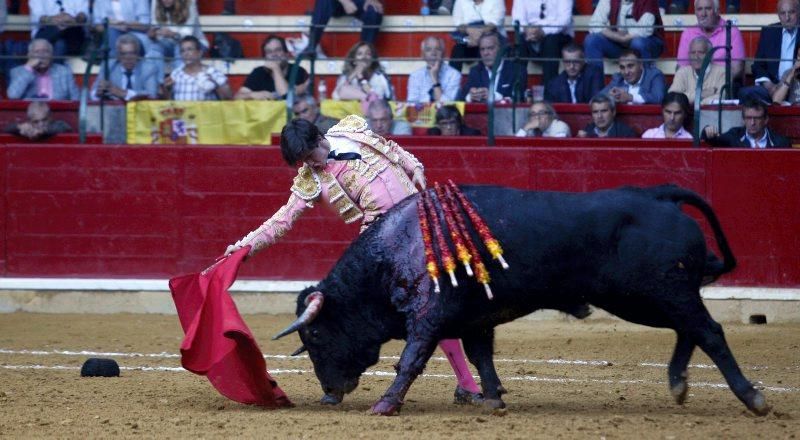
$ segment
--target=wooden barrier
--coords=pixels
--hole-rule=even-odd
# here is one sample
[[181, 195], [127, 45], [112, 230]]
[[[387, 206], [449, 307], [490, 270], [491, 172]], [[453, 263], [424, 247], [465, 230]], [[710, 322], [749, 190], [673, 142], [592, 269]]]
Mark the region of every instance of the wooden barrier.
[[[286, 201], [294, 170], [282, 163], [277, 147], [218, 147], [35, 145], [1, 145], [0, 150], [0, 183], [4, 191], [0, 206], [0, 276], [13, 277], [165, 277], [204, 268], [229, 245], [259, 225]], [[684, 147], [663, 141], [630, 140], [602, 141], [535, 139], [499, 139], [509, 146], [484, 147], [456, 138], [435, 137], [428, 140], [443, 147], [408, 146], [426, 164], [429, 182], [452, 179], [460, 183], [488, 183], [543, 190], [586, 191], [623, 185], [646, 185], [672, 182], [696, 191], [708, 199], [717, 212], [741, 265], [722, 282], [727, 285], [800, 287], [800, 237], [800, 204], [800, 152], [793, 150], [716, 150]], [[242, 276], [272, 279], [317, 279], [324, 275], [358, 231], [357, 225], [345, 226], [334, 214], [320, 206], [305, 214], [281, 242], [252, 259], [243, 268]]]

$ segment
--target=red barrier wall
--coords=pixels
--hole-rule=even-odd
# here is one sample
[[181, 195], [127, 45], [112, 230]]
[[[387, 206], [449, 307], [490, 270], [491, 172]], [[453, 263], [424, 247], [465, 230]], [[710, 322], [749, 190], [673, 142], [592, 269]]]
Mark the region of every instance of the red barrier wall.
[[[0, 276], [163, 277], [204, 268], [232, 242], [256, 227], [285, 201], [294, 171], [282, 163], [277, 147], [200, 147], [37, 145], [0, 145], [0, 182], [4, 191], [0, 206]], [[708, 198], [718, 214], [741, 265], [722, 282], [729, 285], [800, 286], [800, 238], [800, 152], [794, 150], [772, 151], [689, 149], [683, 143], [635, 140], [598, 143], [594, 148], [579, 139], [529, 141], [526, 147], [514, 139], [498, 139], [515, 145], [495, 147], [460, 145], [458, 138], [421, 138], [407, 145], [427, 165], [429, 182], [450, 178], [461, 183], [491, 183], [523, 188], [582, 191], [626, 185], [645, 185], [672, 182], [692, 189]], [[346, 226], [324, 207], [318, 207], [307, 213], [281, 242], [245, 264], [242, 276], [275, 279], [314, 279], [322, 277], [357, 232], [357, 226]], [[451, 146], [421, 147], [412, 145], [438, 143]]]

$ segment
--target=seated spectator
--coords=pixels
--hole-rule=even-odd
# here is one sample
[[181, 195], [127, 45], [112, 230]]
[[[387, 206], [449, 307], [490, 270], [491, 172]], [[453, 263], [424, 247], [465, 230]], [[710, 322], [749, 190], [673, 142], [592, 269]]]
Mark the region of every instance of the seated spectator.
[[314, 124], [321, 133], [325, 134], [328, 130], [339, 122], [339, 120], [321, 114], [318, 104], [313, 95], [309, 94], [303, 94], [296, 97], [292, 107], [292, 111], [295, 118], [304, 119]]
[[551, 102], [574, 103], [586, 103], [604, 87], [603, 71], [594, 65], [587, 64], [584, 59], [583, 47], [571, 42], [563, 48], [561, 54], [565, 70], [545, 85], [545, 99]]
[[794, 105], [800, 104], [800, 60], [797, 60], [791, 68], [785, 72], [779, 84], [774, 88], [772, 96], [772, 101], [776, 103], [783, 103], [783, 102]]
[[339, 76], [332, 97], [336, 100], [359, 100], [363, 101], [377, 99], [393, 100], [394, 95], [391, 85], [380, 64], [377, 52], [371, 43], [358, 42], [348, 52], [345, 59], [343, 74]]
[[53, 46], [45, 39], [34, 39], [28, 46], [28, 58], [25, 64], [12, 69], [10, 73], [10, 80], [7, 91], [7, 98], [12, 99], [70, 100], [79, 100], [79, 91], [70, 68], [63, 65], [53, 63]]
[[563, 47], [573, 41], [574, 34], [573, 25], [573, 14], [574, 0], [514, 0], [512, 8], [512, 19], [524, 27], [524, 42], [521, 55], [526, 58], [542, 58], [543, 84], [547, 84], [559, 74], [559, 60]]
[[385, 137], [391, 135], [412, 135], [412, 130], [410, 124], [405, 121], [395, 121], [393, 118], [393, 113], [387, 101], [383, 100], [376, 100], [369, 103], [366, 113], [366, 117], [369, 128], [375, 133]]
[[320, 42], [325, 28], [331, 17], [351, 16], [361, 21], [362, 25], [360, 41], [374, 43], [379, 31], [382, 22], [384, 10], [384, 0], [315, 0], [311, 26], [309, 34], [309, 43], [306, 50], [313, 51]]
[[666, 87], [663, 73], [655, 67], [645, 66], [639, 53], [634, 49], [626, 49], [621, 54], [618, 60], [620, 72], [613, 75], [611, 82], [600, 92], [611, 96], [617, 103], [640, 104], [659, 104], [663, 99]]
[[201, 101], [223, 99], [221, 100], [231, 99], [232, 93], [226, 76], [214, 67], [202, 64], [202, 45], [194, 36], [186, 36], [180, 40], [180, 49], [183, 65], [173, 71], [164, 81], [161, 93], [163, 98], [181, 101]]
[[462, 116], [455, 105], [444, 105], [437, 110], [435, 116], [435, 126], [427, 129], [427, 135], [458, 136], [481, 136], [480, 130], [469, 127], [464, 124]]
[[693, 136], [684, 128], [684, 124], [689, 113], [689, 101], [685, 94], [669, 91], [662, 102], [662, 115], [665, 122], [658, 127], [649, 129], [643, 133], [642, 138], [675, 139], [693, 139]]
[[453, 6], [452, 18], [457, 30], [451, 34], [455, 42], [451, 52], [450, 66], [461, 73], [464, 62], [472, 62], [480, 57], [479, 38], [486, 33], [496, 32], [504, 44], [506, 33], [503, 26], [506, 10], [504, 0], [456, 0]]
[[[677, 60], [679, 68], [691, 65], [691, 44], [699, 37], [705, 37], [709, 42], [710, 47], [726, 45], [726, 21], [720, 15], [719, 0], [694, 0], [695, 15], [697, 19], [697, 25], [684, 28], [678, 46]], [[744, 72], [744, 64], [745, 52], [742, 34], [737, 26], [733, 25], [731, 29], [731, 62], [732, 77], [742, 79]], [[724, 67], [726, 56], [725, 50], [717, 50], [714, 55], [714, 64]]]
[[73, 131], [69, 124], [64, 121], [52, 119], [50, 109], [47, 103], [42, 101], [33, 101], [28, 105], [27, 112], [27, 118], [25, 121], [12, 123], [5, 127], [4, 132], [27, 138], [28, 140], [35, 141], [43, 140], [53, 136], [59, 133], [64, 133]]
[[103, 23], [107, 18], [109, 23], [109, 45], [111, 58], [117, 56], [117, 48], [116, 41], [122, 35], [127, 33], [136, 37], [140, 43], [141, 55], [149, 53], [150, 41], [147, 35], [150, 24], [150, 7], [147, 0], [94, 0], [93, 11], [93, 23], [94, 31], [99, 34], [103, 32]]
[[[293, 65], [288, 62], [289, 54], [285, 39], [275, 35], [268, 35], [262, 45], [262, 50], [265, 61], [263, 66], [255, 68], [247, 77], [244, 84], [235, 95], [235, 99], [283, 100], [289, 89], [289, 76]], [[298, 70], [295, 82], [295, 94], [303, 94], [307, 91], [309, 78], [307, 71], [303, 68], [298, 66]]]
[[710, 125], [704, 127], [701, 138], [713, 146], [718, 147], [761, 148], [791, 148], [791, 141], [787, 138], [776, 133], [768, 128], [768, 107], [764, 102], [755, 99], [745, 100], [742, 106], [742, 114], [745, 125], [741, 127], [735, 127], [723, 134], [719, 133], [717, 127]]
[[515, 135], [517, 137], [571, 137], [571, 131], [569, 126], [564, 122], [559, 119], [553, 107], [550, 103], [543, 101], [537, 101], [532, 104], [528, 114], [528, 120], [524, 127], [520, 128]]
[[[194, 36], [200, 43], [204, 51], [208, 50], [210, 46], [201, 29], [196, 0], [151, 0], [151, 26], [147, 33], [150, 39], [153, 56], [159, 60], [166, 59], [172, 60], [172, 68], [174, 69], [181, 66], [179, 41], [187, 36]], [[163, 62], [159, 62], [160, 78], [167, 72]]]
[[[500, 35], [495, 32], [480, 35], [479, 43], [481, 62], [471, 68], [466, 82], [459, 93], [457, 100], [465, 100], [469, 102], [488, 102], [490, 90], [490, 77], [497, 53], [502, 50]], [[493, 91], [495, 100], [499, 101], [505, 98], [511, 98], [516, 87], [519, 92], [527, 86], [527, 68], [508, 60], [501, 60], [497, 72], [496, 86]]]
[[659, 0], [658, 2], [659, 8], [663, 9], [666, 13], [671, 14], [685, 14], [688, 8], [688, 0]]
[[96, 100], [102, 97], [119, 100], [128, 101], [138, 99], [156, 99], [158, 95], [158, 86], [161, 79], [158, 75], [158, 68], [154, 62], [142, 59], [139, 54], [141, 49], [137, 37], [130, 34], [123, 34], [116, 41], [117, 60], [112, 63], [109, 69], [109, 77], [106, 79], [102, 68], [93, 86], [91, 96]]
[[664, 46], [664, 38], [663, 25], [656, 0], [600, 0], [589, 22], [589, 32], [584, 41], [585, 52], [588, 62], [603, 69], [603, 57], [618, 58], [625, 49], [636, 49], [640, 54], [639, 58], [645, 60], [650, 64], [662, 53]]
[[779, 0], [777, 6], [779, 22], [762, 27], [759, 37], [758, 47], [751, 69], [756, 85], [751, 87], [744, 87], [739, 94], [739, 99], [743, 101], [749, 99], [759, 99], [766, 102], [771, 102], [771, 98], [784, 75], [792, 66], [797, 55], [800, 41], [797, 33], [800, 11], [800, 2], [796, 0]]
[[600, 93], [590, 100], [591, 117], [593, 122], [589, 124], [582, 130], [578, 130], [577, 137], [600, 138], [606, 137], [615, 138], [634, 138], [638, 137], [634, 130], [622, 122], [615, 120], [616, 116], [616, 105], [614, 100], [606, 94]]
[[86, 40], [86, 31], [85, 27], [89, 13], [89, 0], [29, 0], [29, 6], [32, 29], [31, 33], [32, 39], [46, 39], [53, 47], [53, 52], [56, 57], [67, 55], [80, 55]]
[[440, 102], [450, 102], [456, 99], [461, 80], [461, 73], [443, 61], [444, 43], [440, 37], [429, 36], [422, 41], [421, 45], [422, 57], [426, 65], [411, 73], [408, 80], [408, 86], [407, 101], [417, 103]]
[[[711, 49], [711, 43], [705, 36], [698, 36], [691, 42], [689, 54], [691, 63], [690, 65], [679, 68], [673, 78], [673, 82], [669, 89], [669, 92], [678, 92], [686, 95], [689, 101], [694, 102], [695, 98], [698, 76], [707, 52]], [[711, 104], [714, 100], [722, 98], [720, 92], [725, 83], [725, 72], [723, 67], [715, 64], [710, 64], [707, 69], [702, 86], [701, 104]]]

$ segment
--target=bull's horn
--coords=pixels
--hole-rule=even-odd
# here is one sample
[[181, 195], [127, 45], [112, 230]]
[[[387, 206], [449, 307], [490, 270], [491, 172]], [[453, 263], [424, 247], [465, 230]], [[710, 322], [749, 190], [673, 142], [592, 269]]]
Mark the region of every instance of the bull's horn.
[[303, 345], [302, 345], [292, 353], [291, 354], [292, 357], [299, 355], [304, 352], [306, 351], [306, 347]]
[[280, 338], [296, 331], [313, 321], [321, 309], [323, 302], [323, 293], [317, 291], [310, 294], [305, 300], [306, 308], [302, 314], [292, 324], [272, 338], [272, 340], [276, 340]]

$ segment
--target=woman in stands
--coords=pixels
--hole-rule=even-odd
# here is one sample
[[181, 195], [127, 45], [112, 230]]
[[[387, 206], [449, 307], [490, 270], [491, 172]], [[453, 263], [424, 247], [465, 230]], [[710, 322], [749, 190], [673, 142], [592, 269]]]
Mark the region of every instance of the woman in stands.
[[437, 110], [435, 116], [435, 126], [428, 129], [427, 132], [428, 135], [443, 136], [481, 136], [481, 131], [465, 125], [462, 117], [459, 111], [455, 105], [445, 105]]
[[792, 67], [785, 72], [779, 84], [773, 90], [771, 98], [774, 103], [786, 103], [790, 105], [796, 105], [800, 104], [800, 77], [800, 60], [796, 61]]
[[161, 77], [164, 77], [164, 57], [173, 58], [173, 69], [181, 66], [179, 47], [179, 41], [186, 36], [193, 36], [199, 40], [205, 52], [210, 47], [200, 27], [199, 16], [196, 0], [153, 0], [151, 6], [151, 27], [147, 33], [152, 42], [151, 46], [156, 58], [163, 59], [160, 63]]
[[338, 79], [332, 97], [337, 100], [361, 100], [365, 105], [376, 99], [390, 100], [395, 98], [391, 85], [380, 64], [378, 54], [374, 46], [367, 42], [359, 42], [348, 51], [344, 64], [343, 73]]

